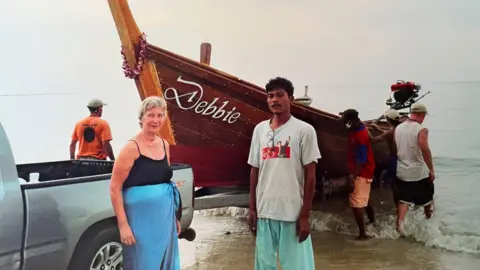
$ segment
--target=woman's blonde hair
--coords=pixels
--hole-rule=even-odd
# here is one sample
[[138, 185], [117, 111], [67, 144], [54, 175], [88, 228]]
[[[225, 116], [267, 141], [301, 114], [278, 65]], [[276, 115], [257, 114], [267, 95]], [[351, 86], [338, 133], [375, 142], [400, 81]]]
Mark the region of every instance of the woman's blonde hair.
[[[146, 113], [151, 109], [159, 107], [163, 109], [166, 117], [167, 111], [167, 104], [165, 100], [161, 97], [157, 96], [149, 96], [142, 101], [139, 111], [139, 114], [138, 119], [141, 120]], [[142, 126], [141, 122], [139, 126]]]

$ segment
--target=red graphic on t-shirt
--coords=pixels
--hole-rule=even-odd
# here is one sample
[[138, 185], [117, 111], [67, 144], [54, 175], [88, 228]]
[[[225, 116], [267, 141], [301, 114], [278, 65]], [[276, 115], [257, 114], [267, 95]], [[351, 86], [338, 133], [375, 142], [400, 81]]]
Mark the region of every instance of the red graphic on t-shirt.
[[290, 158], [290, 145], [289, 147], [290, 140], [290, 136], [282, 145], [282, 141], [278, 141], [276, 145], [272, 146], [269, 146], [262, 148], [262, 159], [264, 160], [274, 158]]

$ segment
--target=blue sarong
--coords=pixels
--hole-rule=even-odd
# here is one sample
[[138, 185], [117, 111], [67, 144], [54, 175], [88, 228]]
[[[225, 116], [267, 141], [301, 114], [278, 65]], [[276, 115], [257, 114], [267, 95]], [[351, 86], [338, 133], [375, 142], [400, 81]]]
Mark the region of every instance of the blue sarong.
[[137, 186], [131, 187], [123, 191], [124, 206], [128, 222], [131, 228], [136, 241], [134, 245], [128, 246], [124, 245], [123, 250], [123, 270], [180, 270], [180, 263], [178, 247], [178, 240], [175, 213], [179, 206], [179, 192], [174, 182], [169, 183], [144, 186]]

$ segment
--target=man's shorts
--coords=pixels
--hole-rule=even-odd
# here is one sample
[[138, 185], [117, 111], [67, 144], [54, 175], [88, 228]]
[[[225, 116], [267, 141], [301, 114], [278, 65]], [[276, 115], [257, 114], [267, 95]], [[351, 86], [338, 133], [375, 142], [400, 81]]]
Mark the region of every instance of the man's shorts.
[[361, 177], [357, 177], [357, 178], [353, 180], [354, 184], [354, 188], [352, 193], [350, 193], [349, 197], [350, 207], [355, 208], [363, 208], [367, 206], [368, 204], [371, 187], [372, 179]]
[[300, 243], [296, 232], [297, 226], [296, 222], [281, 221], [269, 219], [259, 218], [257, 222], [257, 230], [255, 256], [255, 270], [268, 270], [277, 269], [279, 263], [284, 270], [315, 270], [315, 265], [311, 236], [308, 236], [306, 240]]
[[434, 185], [429, 176], [428, 177], [418, 181], [404, 181], [397, 177], [396, 180], [396, 190], [398, 199], [400, 203], [419, 206], [427, 206], [433, 202], [434, 189]]

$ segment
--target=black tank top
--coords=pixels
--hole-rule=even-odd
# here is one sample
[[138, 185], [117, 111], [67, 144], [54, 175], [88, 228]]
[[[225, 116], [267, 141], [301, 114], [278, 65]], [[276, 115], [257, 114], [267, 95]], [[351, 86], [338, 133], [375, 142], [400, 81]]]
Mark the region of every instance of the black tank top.
[[142, 154], [138, 145], [136, 141], [132, 140], [136, 145], [139, 153], [139, 157], [135, 160], [133, 165], [128, 176], [123, 185], [123, 189], [135, 186], [155, 185], [156, 184], [169, 183], [174, 173], [168, 163], [167, 155], [164, 141], [162, 140], [165, 153], [165, 157], [160, 160], [156, 160], [143, 155]]

